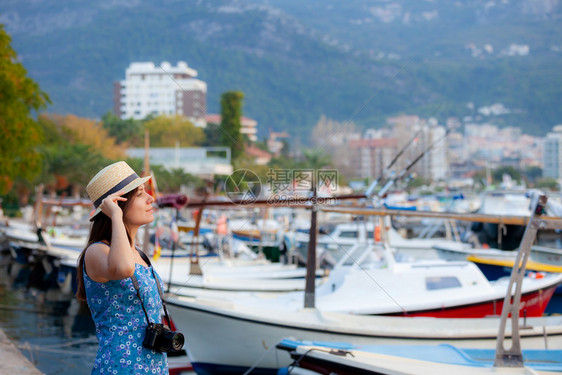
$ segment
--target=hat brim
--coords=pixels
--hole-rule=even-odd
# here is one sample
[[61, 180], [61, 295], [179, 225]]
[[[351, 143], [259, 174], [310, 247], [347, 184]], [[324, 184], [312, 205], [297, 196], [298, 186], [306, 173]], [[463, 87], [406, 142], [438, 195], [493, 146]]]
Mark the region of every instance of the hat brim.
[[[145, 183], [153, 177], [151, 176], [148, 176], [136, 179], [127, 185], [122, 189], [121, 188], [122, 194], [130, 193], [129, 192], [135, 189], [141, 185]], [[91, 219], [88, 220], [93, 221], [97, 215], [101, 212], [101, 204], [94, 212], [90, 218]]]

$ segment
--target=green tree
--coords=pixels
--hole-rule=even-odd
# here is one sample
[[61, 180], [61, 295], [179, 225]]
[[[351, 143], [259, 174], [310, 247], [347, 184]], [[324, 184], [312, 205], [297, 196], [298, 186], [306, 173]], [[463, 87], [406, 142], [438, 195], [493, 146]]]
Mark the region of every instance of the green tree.
[[418, 176], [411, 179], [409, 180], [407, 184], [407, 189], [411, 190], [412, 189], [421, 188], [421, 187], [429, 185], [429, 183], [427, 180], [420, 176]]
[[[74, 116], [40, 115], [37, 122], [45, 134], [45, 141], [39, 148], [43, 161], [41, 174], [34, 180], [34, 184], [43, 183], [51, 194], [68, 189], [75, 195], [81, 191], [95, 173], [116, 158], [122, 158], [121, 152], [116, 153], [120, 147], [115, 147], [113, 138], [107, 136], [105, 130], [100, 132], [100, 126], [92, 120], [78, 118]], [[76, 133], [75, 129], [79, 129], [83, 134]], [[109, 153], [108, 157], [103, 155]]]
[[[246, 169], [251, 171], [257, 175], [263, 185], [265, 185], [269, 178], [268, 173], [271, 169], [268, 165], [264, 165], [256, 164], [255, 158], [246, 154], [242, 154], [237, 158], [232, 160], [233, 171]], [[231, 182], [230, 180], [226, 182]]]
[[244, 142], [241, 131], [242, 103], [244, 95], [241, 91], [231, 91], [230, 92], [226, 92], [221, 95], [221, 122], [220, 126], [221, 136], [221, 144], [231, 148], [232, 158], [234, 160], [241, 156], [244, 151]]
[[493, 170], [492, 174], [492, 178], [494, 182], [501, 182], [503, 179], [503, 175], [505, 174], [510, 175], [512, 179], [516, 181], [520, 181], [521, 179], [521, 172], [513, 167], [511, 166], [501, 166]]
[[541, 168], [537, 166], [527, 166], [524, 171], [523, 173], [525, 177], [528, 182], [533, 184], [537, 182], [536, 181], [542, 177], [542, 172], [543, 172], [542, 168]]
[[115, 138], [111, 137], [108, 132], [101, 123], [95, 120], [86, 118], [78, 117], [74, 115], [64, 115], [51, 114], [39, 116], [42, 118], [53, 123], [56, 130], [71, 143], [79, 143], [89, 145], [105, 157], [112, 160], [122, 159], [125, 155], [125, 145], [117, 145]]
[[144, 122], [145, 128], [149, 130], [151, 147], [175, 147], [178, 141], [181, 147], [186, 147], [200, 145], [204, 139], [204, 133], [202, 129], [192, 124], [187, 118], [178, 115], [172, 116], [161, 115]]
[[103, 127], [108, 130], [109, 135], [115, 139], [117, 144], [125, 143], [134, 147], [142, 147], [144, 143], [143, 125], [142, 122], [134, 119], [121, 119], [112, 112], [107, 112], [102, 118]]
[[281, 150], [281, 157], [288, 158], [292, 157], [291, 156], [290, 144], [287, 139], [283, 139], [282, 142], [283, 146]]
[[186, 172], [180, 168], [175, 168], [168, 170], [162, 166], [158, 165], [151, 166], [151, 174], [152, 172], [160, 193], [179, 193], [181, 186], [190, 186], [195, 187], [199, 186], [203, 183], [200, 178]]
[[219, 124], [209, 123], [204, 129], [205, 139], [201, 146], [210, 147], [221, 145], [221, 135], [220, 126]]
[[53, 193], [70, 188], [72, 195], [78, 195], [97, 171], [109, 164], [111, 160], [105, 158], [90, 145], [79, 143], [70, 143], [60, 146], [48, 146], [43, 151], [46, 163], [42, 174], [43, 182], [51, 193]]
[[281, 157], [276, 157], [272, 158], [268, 164], [268, 167], [272, 169], [283, 169], [288, 170], [301, 169], [302, 165], [296, 160], [292, 158], [280, 156]]
[[536, 188], [543, 189], [549, 189], [553, 191], [555, 191], [559, 189], [558, 183], [555, 179], [551, 178], [541, 178], [543, 179], [538, 179], [536, 183]]
[[0, 194], [4, 194], [10, 190], [16, 177], [21, 177], [25, 179], [33, 179], [41, 170], [41, 155], [37, 148], [43, 138], [43, 133], [37, 123], [32, 116], [32, 112], [37, 112], [45, 108], [50, 101], [47, 94], [40, 90], [38, 84], [27, 76], [27, 72], [23, 66], [17, 59], [17, 53], [11, 46], [11, 37], [4, 31], [4, 26], [0, 24], [0, 127], [2, 136], [0, 138]]
[[304, 159], [302, 163], [304, 168], [308, 168], [318, 170], [328, 167], [332, 166], [332, 160], [331, 156], [320, 149], [307, 149], [309, 150], [304, 150], [303, 155], [304, 153]]
[[475, 172], [472, 177], [474, 184], [480, 188], [486, 187], [487, 183], [487, 173], [485, 169], [480, 169]]

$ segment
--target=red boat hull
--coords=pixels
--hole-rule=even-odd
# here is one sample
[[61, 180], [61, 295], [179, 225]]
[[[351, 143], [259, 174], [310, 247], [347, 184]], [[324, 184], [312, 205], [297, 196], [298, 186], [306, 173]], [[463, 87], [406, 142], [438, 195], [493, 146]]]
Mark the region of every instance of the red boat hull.
[[[501, 315], [504, 299], [501, 299], [468, 305], [449, 307], [445, 307], [438, 309], [419, 311], [407, 312], [395, 314], [387, 314], [397, 316], [397, 315], [414, 317], [418, 316], [425, 317], [450, 318], [478, 318], [490, 316], [496, 316]], [[543, 315], [546, 308], [554, 293], [557, 286], [555, 286], [521, 295], [519, 314], [520, 317], [539, 317]]]

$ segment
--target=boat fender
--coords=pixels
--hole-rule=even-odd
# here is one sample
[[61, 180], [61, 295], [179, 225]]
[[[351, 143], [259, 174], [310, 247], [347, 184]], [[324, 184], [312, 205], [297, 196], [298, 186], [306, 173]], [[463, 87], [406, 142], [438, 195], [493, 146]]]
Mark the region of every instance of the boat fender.
[[374, 235], [374, 241], [377, 242], [381, 242], [381, 229], [380, 225], [376, 225], [378, 226], [375, 226]]

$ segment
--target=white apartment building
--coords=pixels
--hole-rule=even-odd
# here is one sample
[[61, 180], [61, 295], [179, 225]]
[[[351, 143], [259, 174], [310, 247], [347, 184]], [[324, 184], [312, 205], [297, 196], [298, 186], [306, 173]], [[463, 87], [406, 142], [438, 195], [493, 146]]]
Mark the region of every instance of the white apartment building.
[[428, 155], [421, 160], [422, 165], [426, 166], [426, 171], [425, 175], [429, 177], [433, 181], [446, 180], [449, 176], [449, 168], [447, 160], [447, 144], [445, 136], [446, 134], [446, 129], [442, 126], [435, 125], [428, 127], [427, 131], [429, 134], [429, 140], [427, 147], [433, 144], [433, 147], [429, 150]]
[[149, 115], [178, 115], [185, 116], [197, 126], [205, 127], [206, 103], [207, 86], [205, 82], [195, 78], [198, 72], [181, 60], [176, 67], [167, 62], [162, 62], [159, 67], [150, 62], [133, 62], [126, 70], [125, 80], [114, 83], [114, 112], [122, 119], [142, 119]]
[[558, 125], [553, 128], [553, 131], [548, 133], [544, 141], [543, 164], [544, 162], [543, 177], [558, 179], [562, 178], [562, 129], [562, 125]]
[[411, 172], [415, 172], [420, 176], [431, 181], [446, 180], [449, 176], [449, 165], [447, 161], [447, 144], [445, 136], [446, 132], [445, 127], [438, 125], [435, 119], [424, 120], [417, 116], [405, 115], [388, 119], [388, 123], [394, 128], [394, 137], [398, 141], [397, 148], [400, 150], [407, 146], [403, 154], [396, 164], [396, 170], [401, 171], [419, 155], [431, 146], [431, 149], [412, 167]]
[[365, 138], [363, 139], [355, 139], [349, 140], [347, 149], [351, 163], [354, 167], [356, 175], [353, 177], [367, 178], [371, 180], [382, 178], [386, 168], [396, 154], [397, 139], [391, 138]]

